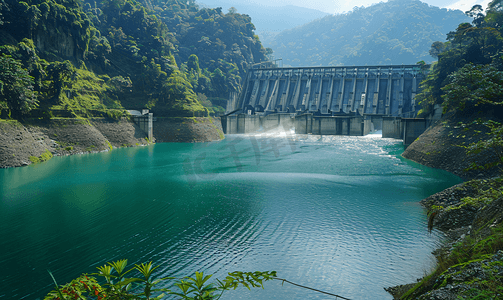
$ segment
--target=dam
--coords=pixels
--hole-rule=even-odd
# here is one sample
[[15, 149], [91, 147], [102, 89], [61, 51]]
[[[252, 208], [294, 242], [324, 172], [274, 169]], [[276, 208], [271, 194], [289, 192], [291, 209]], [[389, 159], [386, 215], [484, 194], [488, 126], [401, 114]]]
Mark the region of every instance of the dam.
[[228, 101], [227, 114], [222, 117], [222, 126], [226, 134], [255, 132], [259, 130], [267, 130], [277, 127], [295, 127], [296, 133], [306, 133], [336, 135], [364, 135], [375, 129], [382, 129], [382, 120], [387, 117], [404, 118], [414, 118], [420, 108], [414, 99], [419, 90], [419, 83], [426, 78], [428, 66], [416, 65], [389, 65], [385, 66], [356, 66], [277, 68], [249, 68], [241, 94]]

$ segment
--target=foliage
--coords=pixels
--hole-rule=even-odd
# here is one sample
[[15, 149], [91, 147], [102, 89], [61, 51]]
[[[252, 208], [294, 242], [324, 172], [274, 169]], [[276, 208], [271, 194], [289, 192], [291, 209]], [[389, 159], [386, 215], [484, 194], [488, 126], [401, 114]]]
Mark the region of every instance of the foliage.
[[[241, 87], [241, 78], [249, 65], [265, 59], [265, 51], [253, 34], [254, 27], [249, 16], [239, 14], [235, 11], [224, 14], [220, 9], [199, 8], [195, 1], [163, 0], [28, 0], [24, 1], [2, 0], [0, 4], [0, 21], [4, 22], [1, 29], [0, 52], [20, 62], [18, 79], [26, 71], [29, 76], [18, 85], [25, 96], [32, 90], [34, 97], [24, 97], [39, 105], [32, 117], [50, 116], [49, 110], [67, 110], [71, 116], [90, 116], [90, 110], [121, 109], [125, 107], [132, 109], [150, 108], [154, 112], [168, 112], [203, 115], [208, 113], [197, 101], [196, 93], [203, 93], [211, 97], [227, 98], [229, 93], [239, 91]], [[15, 110], [4, 100], [0, 100], [0, 108]], [[28, 105], [16, 110], [26, 113], [37, 105]]]
[[476, 106], [487, 104], [492, 105], [502, 105], [503, 93], [503, 72], [490, 65], [476, 65], [469, 63], [464, 66], [457, 71], [450, 74], [447, 79], [449, 83], [440, 89], [445, 93], [441, 96], [443, 100], [444, 111], [472, 109]]
[[48, 65], [46, 69], [47, 75], [51, 82], [51, 85], [49, 89], [50, 93], [52, 94], [54, 99], [56, 99], [56, 103], [58, 103], [62, 89], [68, 84], [72, 76], [75, 72], [75, 67], [74, 69], [73, 65], [67, 60], [63, 62], [54, 62]]
[[503, 46], [502, 27], [498, 21], [503, 21], [503, 12], [500, 8], [502, 1], [494, 0], [489, 4], [485, 14], [480, 5], [474, 5], [467, 15], [473, 18], [472, 24], [468, 23], [460, 23], [456, 29], [447, 34], [447, 43], [437, 42], [433, 43], [430, 52], [432, 56], [438, 58], [438, 63], [434, 65], [427, 79], [421, 83], [422, 92], [417, 95], [417, 99], [423, 107], [423, 111], [428, 113], [435, 104], [443, 104], [445, 111], [458, 109], [463, 110], [467, 104], [470, 110], [481, 104], [498, 104], [501, 91], [502, 78], [500, 72], [503, 68]]
[[[179, 279], [172, 277], [156, 278], [152, 277], [156, 268], [152, 266], [152, 262], [139, 264], [126, 271], [127, 260], [125, 259], [106, 264], [97, 268], [99, 272], [91, 274], [84, 274], [61, 287], [56, 284], [56, 289], [50, 292], [43, 300], [84, 299], [161, 299], [166, 293], [177, 296], [181, 299], [208, 300], [220, 298], [225, 291], [243, 286], [249, 289], [253, 287], [263, 287], [263, 282], [276, 278], [276, 272], [233, 272], [228, 274], [225, 279], [210, 283], [209, 280], [213, 275], [206, 275], [202, 272], [195, 272], [195, 277], [186, 277]], [[174, 285], [175, 291], [157, 286], [168, 280], [175, 280]], [[95, 276], [103, 277], [106, 282], [99, 284]], [[140, 277], [125, 276], [132, 272], [139, 273]]]
[[49, 160], [53, 157], [52, 153], [50, 152], [46, 149], [39, 157], [33, 156], [29, 156], [29, 160], [34, 164], [42, 162]]
[[463, 146], [468, 150], [468, 154], [472, 156], [479, 154], [484, 151], [488, 151], [495, 155], [495, 159], [491, 162], [484, 165], [479, 165], [474, 162], [471, 165], [467, 170], [472, 170], [476, 169], [481, 170], [487, 170], [492, 168], [497, 167], [503, 172], [503, 124], [500, 123], [493, 120], [484, 121], [480, 119], [473, 122], [467, 125], [463, 124], [466, 128], [471, 128], [475, 125], [481, 125], [486, 127], [490, 130], [484, 134], [486, 134], [488, 139], [481, 139], [467, 146]]
[[[82, 13], [79, 0], [28, 0], [24, 1], [10, 0], [4, 0], [9, 9], [3, 10], [4, 22], [4, 30], [12, 35], [15, 39], [20, 40], [24, 38], [35, 39], [39, 40], [40, 50], [49, 52], [54, 51], [57, 56], [71, 55], [81, 59], [87, 54], [89, 43], [95, 30], [86, 15]], [[60, 43], [53, 43], [54, 40], [60, 41]], [[66, 49], [59, 48], [63, 45]]]
[[104, 290], [98, 283], [95, 278], [87, 275], [82, 275], [68, 283], [62, 286], [58, 286], [51, 272], [50, 274], [56, 285], [56, 289], [50, 292], [44, 299], [48, 300], [81, 299], [106, 299], [106, 294]]
[[26, 69], [24, 69], [20, 61], [12, 58], [12, 57], [1, 53], [0, 58], [0, 107], [11, 109], [13, 112], [20, 113], [26, 113], [37, 106], [38, 102], [36, 98], [36, 93], [33, 86], [34, 84], [33, 77], [31, 77]]

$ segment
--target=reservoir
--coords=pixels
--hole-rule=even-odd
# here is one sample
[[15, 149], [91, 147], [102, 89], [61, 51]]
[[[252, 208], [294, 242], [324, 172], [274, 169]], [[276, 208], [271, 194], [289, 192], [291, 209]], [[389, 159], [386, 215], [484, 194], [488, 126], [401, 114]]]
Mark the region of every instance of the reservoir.
[[[254, 135], [228, 135], [224, 141], [198, 144], [167, 143], [144, 147], [115, 149], [111, 152], [57, 157], [45, 163], [19, 168], [0, 170], [0, 299], [41, 299], [54, 287], [47, 270], [51, 270], [59, 284], [63, 284], [110, 261], [127, 258], [130, 265], [150, 261], [159, 266], [155, 273], [157, 277], [194, 275], [195, 270], [214, 274], [213, 278], [223, 278], [231, 271], [277, 271], [278, 277], [352, 299], [393, 299], [382, 287], [414, 282], [432, 269], [435, 262], [431, 253], [441, 241], [441, 233], [427, 233], [425, 210], [417, 203], [422, 199], [460, 182], [459, 178], [446, 172], [424, 167], [399, 157], [404, 148], [401, 141], [374, 135], [362, 137], [339, 136], [295, 135], [287, 131]], [[325, 295], [275, 281], [265, 283], [265, 289], [256, 288], [249, 291], [245, 288], [225, 293], [222, 299], [331, 299]]]

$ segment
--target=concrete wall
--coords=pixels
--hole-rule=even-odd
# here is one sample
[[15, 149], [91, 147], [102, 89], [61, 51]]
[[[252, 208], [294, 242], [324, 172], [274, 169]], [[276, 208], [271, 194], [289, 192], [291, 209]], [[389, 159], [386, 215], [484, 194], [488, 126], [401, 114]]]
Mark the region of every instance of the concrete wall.
[[291, 114], [278, 114], [279, 118], [279, 126], [285, 130], [285, 131], [290, 130], [293, 126], [294, 128], [294, 119]]
[[370, 117], [371, 123], [372, 123], [371, 128], [372, 126], [371, 130], [382, 130], [383, 122], [383, 116], [379, 115], [365, 115], [366, 117]]
[[250, 115], [244, 115], [244, 121], [245, 119], [244, 126], [244, 133], [252, 133], [258, 131], [260, 128], [260, 119]]
[[307, 134], [312, 132], [312, 114], [303, 114], [305, 115], [296, 116], [294, 121], [295, 127], [295, 133], [298, 134]]
[[385, 138], [389, 138], [402, 139], [403, 137], [403, 128], [401, 120], [401, 118], [393, 117], [383, 117], [382, 120], [382, 137]]
[[316, 119], [315, 119], [319, 125], [318, 124], [319, 130], [317, 131], [315, 130], [313, 125], [313, 133], [328, 135], [336, 135], [337, 133], [337, 123], [338, 123], [336, 119], [331, 117], [320, 117]]
[[146, 114], [139, 116], [133, 116], [133, 120], [147, 135], [150, 141], [153, 141], [153, 113], [146, 113]]
[[405, 117], [402, 121], [404, 129], [403, 137], [404, 145], [407, 146], [409, 145], [417, 139], [426, 129], [426, 119], [410, 118], [405, 119]]
[[256, 115], [241, 114], [237, 115], [221, 116], [222, 127], [225, 134], [243, 134], [257, 132], [261, 130], [267, 131], [275, 129], [279, 127], [288, 130], [294, 126], [294, 120], [290, 114], [271, 114], [266, 116]]
[[372, 122], [370, 118], [363, 120], [363, 136], [367, 135], [371, 132], [373, 125], [372, 127]]
[[336, 117], [314, 116], [311, 114], [305, 114], [295, 117], [295, 133], [300, 134], [332, 135], [341, 135], [362, 136], [368, 134], [370, 131], [371, 123], [370, 119], [365, 120], [361, 117]]
[[351, 119], [350, 117], [349, 128], [349, 135], [352, 136], [363, 136], [364, 134], [364, 127], [363, 118], [361, 117], [352, 117]]
[[237, 115], [233, 115], [231, 116], [227, 116], [226, 119], [227, 121], [226, 132], [223, 133], [232, 134], [237, 134], [238, 132], [238, 124]]
[[271, 114], [269, 115], [260, 117], [261, 123], [261, 125], [264, 131], [266, 131], [274, 129], [280, 126], [280, 118], [278, 114]]

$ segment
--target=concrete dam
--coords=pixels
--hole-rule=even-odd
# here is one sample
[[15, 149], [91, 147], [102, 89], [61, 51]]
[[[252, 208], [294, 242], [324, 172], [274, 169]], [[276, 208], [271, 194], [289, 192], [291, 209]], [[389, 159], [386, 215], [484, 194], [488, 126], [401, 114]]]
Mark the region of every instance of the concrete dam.
[[261, 68], [248, 70], [241, 93], [229, 101], [227, 109], [228, 114], [222, 117], [222, 126], [226, 134], [255, 132], [259, 130], [267, 130], [277, 127], [295, 127], [296, 133], [352, 135], [364, 135], [374, 129], [382, 129], [382, 120], [387, 117], [400, 118], [415, 118], [419, 109], [415, 97], [419, 89], [419, 84], [426, 76], [426, 69], [420, 65], [389, 65], [387, 66], [353, 66], [286, 68]]

